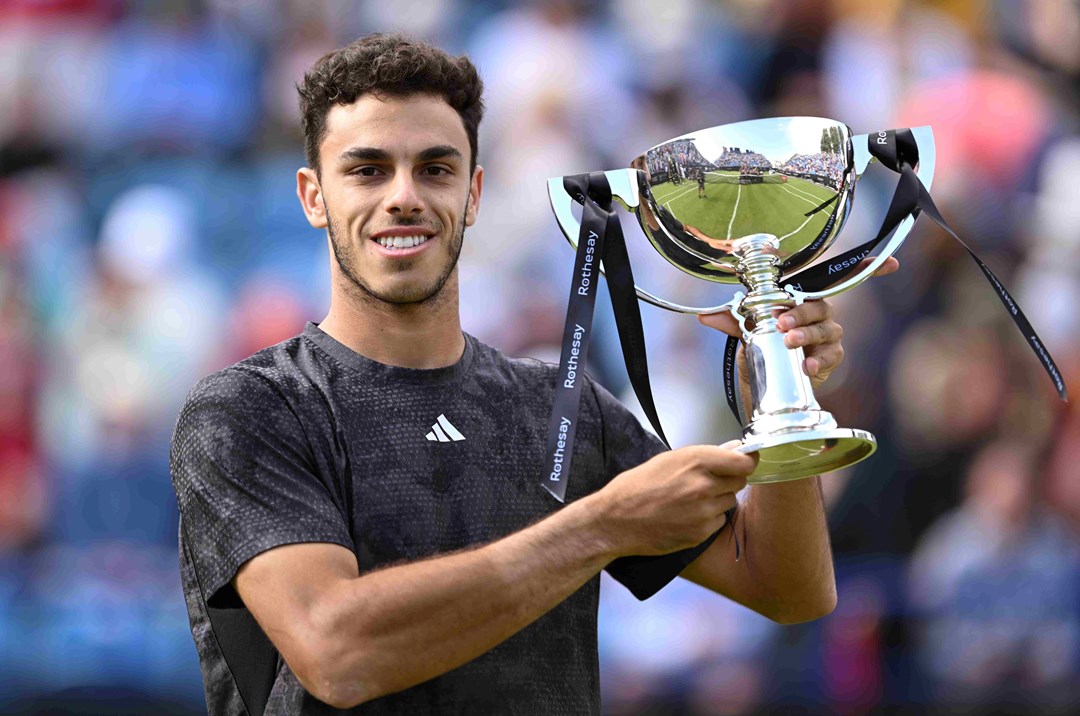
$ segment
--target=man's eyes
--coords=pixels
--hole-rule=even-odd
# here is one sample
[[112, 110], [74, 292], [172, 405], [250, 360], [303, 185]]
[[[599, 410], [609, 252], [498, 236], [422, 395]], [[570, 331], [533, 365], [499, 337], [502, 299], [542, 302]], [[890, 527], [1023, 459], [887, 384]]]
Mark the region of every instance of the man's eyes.
[[[355, 168], [347, 173], [352, 176], [373, 177], [379, 176], [385, 173], [381, 168], [369, 165]], [[449, 176], [453, 173], [451, 169], [445, 166], [437, 165], [429, 165], [420, 170], [421, 175], [438, 177]]]

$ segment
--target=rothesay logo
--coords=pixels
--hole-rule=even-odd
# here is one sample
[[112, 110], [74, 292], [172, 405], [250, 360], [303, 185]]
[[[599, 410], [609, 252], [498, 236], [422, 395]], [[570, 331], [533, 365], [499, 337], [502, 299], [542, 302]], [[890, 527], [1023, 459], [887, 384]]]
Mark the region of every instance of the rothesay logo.
[[466, 439], [449, 421], [442, 413], [437, 417], [437, 422], [432, 426], [432, 430], [425, 436], [428, 441], [448, 442], [453, 441], [462, 441]]

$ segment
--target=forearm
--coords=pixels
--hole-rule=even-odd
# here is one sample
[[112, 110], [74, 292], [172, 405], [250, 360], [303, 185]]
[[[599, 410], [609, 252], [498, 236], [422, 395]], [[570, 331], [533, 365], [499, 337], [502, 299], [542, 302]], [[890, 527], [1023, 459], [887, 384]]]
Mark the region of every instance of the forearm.
[[752, 585], [755, 609], [780, 622], [797, 622], [820, 617], [832, 611], [836, 601], [835, 575], [819, 477], [799, 480], [752, 486], [735, 522], [745, 544], [748, 584]]
[[418, 684], [468, 662], [511, 636], [569, 597], [615, 557], [587, 498], [526, 529], [478, 549], [385, 569], [343, 583], [329, 595], [321, 620], [327, 639], [326, 668], [321, 671], [334, 705], [348, 706]]

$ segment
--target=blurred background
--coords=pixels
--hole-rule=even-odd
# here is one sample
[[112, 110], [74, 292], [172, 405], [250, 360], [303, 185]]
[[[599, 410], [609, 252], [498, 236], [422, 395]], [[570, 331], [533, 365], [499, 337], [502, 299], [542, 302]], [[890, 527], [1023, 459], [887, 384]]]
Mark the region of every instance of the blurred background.
[[[168, 444], [180, 402], [197, 379], [322, 320], [328, 305], [327, 241], [306, 224], [296, 198], [294, 172], [303, 162], [294, 82], [321, 54], [371, 31], [402, 29], [474, 59], [488, 87], [479, 158], [487, 171], [480, 222], [468, 233], [461, 263], [463, 322], [470, 333], [508, 353], [556, 360], [573, 260], [543, 193], [546, 177], [623, 166], [650, 146], [695, 129], [749, 118], [802, 114], [837, 118], [857, 132], [930, 124], [939, 146], [934, 198], [949, 221], [1011, 288], [1064, 372], [1075, 402], [1063, 404], [975, 266], [957, 244], [924, 219], [899, 253], [903, 269], [835, 300], [849, 358], [818, 396], [843, 425], [870, 429], [882, 443], [873, 459], [824, 479], [838, 573], [840, 604], [832, 616], [811, 624], [784, 628], [680, 581], [642, 605], [615, 583], [605, 583], [600, 632], [606, 714], [1076, 713], [1080, 708], [1080, 256], [1080, 4], [1074, 0], [639, 0], [564, 2], [421, 0], [350, 2], [342, 0], [0, 0], [0, 711], [6, 713], [205, 714], [200, 676], [178, 579], [176, 502], [168, 471]], [[643, 306], [654, 387], [672, 443], [722, 442], [737, 433], [721, 397], [721, 338], [692, 319]], [[863, 180], [845, 238], [860, 242], [874, 235], [896, 178], [880, 168]], [[589, 370], [618, 395], [629, 390], [604, 293]]]

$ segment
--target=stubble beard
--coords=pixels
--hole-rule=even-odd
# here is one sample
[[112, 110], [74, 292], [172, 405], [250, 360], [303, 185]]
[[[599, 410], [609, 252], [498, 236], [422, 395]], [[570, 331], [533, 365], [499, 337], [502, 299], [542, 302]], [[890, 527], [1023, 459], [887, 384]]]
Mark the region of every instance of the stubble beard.
[[[341, 273], [347, 278], [353, 289], [350, 293], [365, 303], [387, 306], [417, 305], [436, 302], [441, 295], [458, 262], [463, 245], [465, 209], [461, 215], [462, 219], [456, 224], [450, 235], [449, 257], [445, 266], [436, 280], [427, 285], [408, 285], [396, 290], [379, 290], [374, 287], [360, 275], [355, 247], [351, 241], [339, 241], [339, 232], [335, 230], [335, 221], [324, 200], [324, 208], [328, 221], [327, 226], [333, 254]], [[418, 222], [398, 222], [397, 226], [422, 225]]]

